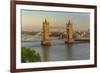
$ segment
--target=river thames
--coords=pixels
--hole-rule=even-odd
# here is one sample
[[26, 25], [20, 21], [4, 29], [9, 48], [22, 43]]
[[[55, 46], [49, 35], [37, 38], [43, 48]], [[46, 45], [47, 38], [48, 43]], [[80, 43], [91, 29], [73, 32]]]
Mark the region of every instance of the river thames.
[[28, 47], [36, 51], [36, 53], [39, 53], [41, 58], [42, 62], [51, 61], [64, 61], [79, 60], [86, 60], [90, 59], [90, 42], [79, 43], [69, 44], [65, 44], [65, 39], [58, 40], [60, 39], [56, 40], [58, 39], [53, 39], [52, 37], [51, 42], [51, 46], [42, 46], [41, 44], [41, 40], [39, 39], [35, 40], [37, 39], [35, 39], [37, 37], [33, 37], [34, 39], [32, 41], [22, 41], [21, 44], [22, 47]]

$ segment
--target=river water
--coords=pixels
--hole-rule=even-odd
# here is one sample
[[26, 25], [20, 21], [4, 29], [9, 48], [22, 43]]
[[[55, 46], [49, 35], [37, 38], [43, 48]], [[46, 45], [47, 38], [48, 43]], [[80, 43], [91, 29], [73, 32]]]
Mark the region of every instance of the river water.
[[21, 46], [28, 47], [33, 49], [37, 52], [35, 53], [39, 53], [41, 57], [41, 59], [43, 62], [50, 61], [61, 61], [76, 60], [86, 60], [90, 59], [90, 43], [89, 42], [81, 43], [67, 44], [65, 44], [65, 40], [63, 39], [59, 40], [55, 39], [56, 40], [51, 39], [51, 46], [42, 46], [41, 44], [41, 40], [38, 40], [34, 39], [33, 41], [26, 41], [28, 42], [23, 41]]

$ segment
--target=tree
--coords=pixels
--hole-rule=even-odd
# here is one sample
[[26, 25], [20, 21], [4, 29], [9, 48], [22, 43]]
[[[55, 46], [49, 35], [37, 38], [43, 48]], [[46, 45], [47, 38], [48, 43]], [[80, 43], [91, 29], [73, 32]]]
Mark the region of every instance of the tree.
[[25, 47], [21, 47], [21, 62], [25, 63], [28, 62], [40, 62], [41, 60], [40, 55], [39, 54], [35, 52], [36, 51], [30, 48]]

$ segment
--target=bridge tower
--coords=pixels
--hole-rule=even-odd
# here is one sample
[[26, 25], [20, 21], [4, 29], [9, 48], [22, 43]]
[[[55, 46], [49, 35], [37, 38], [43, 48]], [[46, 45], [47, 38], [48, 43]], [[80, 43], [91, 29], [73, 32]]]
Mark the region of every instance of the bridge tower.
[[73, 33], [73, 26], [70, 21], [70, 19], [67, 25], [66, 23], [66, 39], [65, 43], [73, 43], [74, 42]]
[[49, 37], [49, 23], [46, 18], [45, 21], [43, 23], [43, 38], [41, 42], [42, 45], [46, 45], [47, 46], [51, 45], [51, 43]]

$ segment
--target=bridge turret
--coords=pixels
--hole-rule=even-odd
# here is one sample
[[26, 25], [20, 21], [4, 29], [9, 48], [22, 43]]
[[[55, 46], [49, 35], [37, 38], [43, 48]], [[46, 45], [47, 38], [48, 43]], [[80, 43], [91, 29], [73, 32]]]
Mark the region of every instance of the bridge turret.
[[41, 43], [43, 45], [51, 45], [51, 43], [49, 37], [49, 23], [46, 18], [45, 21], [43, 23], [43, 39]]
[[65, 43], [73, 43], [74, 40], [73, 35], [73, 26], [70, 20], [69, 21], [66, 25], [66, 39]]

